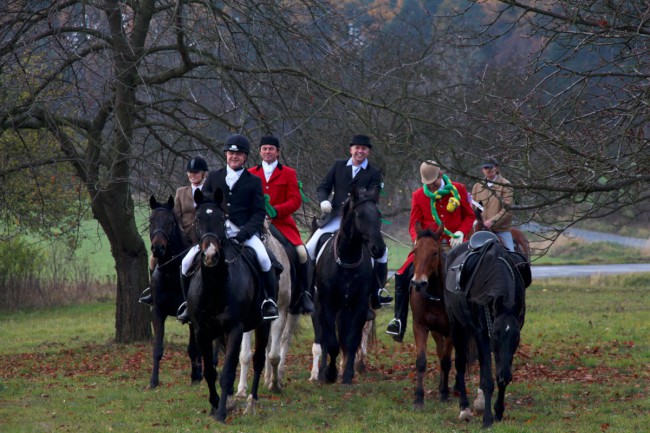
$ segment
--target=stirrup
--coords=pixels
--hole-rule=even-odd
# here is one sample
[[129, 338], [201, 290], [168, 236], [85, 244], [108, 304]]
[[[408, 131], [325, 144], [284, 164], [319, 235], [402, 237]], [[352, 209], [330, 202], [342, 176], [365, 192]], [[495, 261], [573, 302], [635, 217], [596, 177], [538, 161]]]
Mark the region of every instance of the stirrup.
[[[397, 318], [393, 318], [389, 323], [386, 332], [387, 334], [395, 336], [399, 336], [401, 332], [401, 326], [402, 328], [401, 320]], [[391, 325], [395, 325], [397, 327], [397, 331], [393, 331], [391, 328]]]
[[[272, 299], [268, 298], [263, 301], [261, 305], [262, 316], [263, 320], [273, 320], [278, 318], [279, 317], [277, 305]], [[276, 313], [272, 313], [269, 315], [265, 315], [264, 312], [264, 308], [267, 303], [270, 303], [273, 307], [274, 305]]]
[[186, 313], [187, 309], [187, 301], [183, 301], [185, 302], [181, 303], [177, 310], [176, 316], [177, 320], [184, 324], [188, 323], [189, 322], [189, 318], [186, 319], [181, 316]]
[[139, 298], [138, 301], [140, 303], [151, 306], [153, 301], [151, 293], [151, 287], [146, 287], [148, 288], [144, 289]]
[[[389, 292], [384, 288], [383, 287], [378, 290], [378, 297], [382, 306], [385, 306], [390, 305], [393, 300], [393, 297], [391, 297]], [[384, 294], [385, 292], [385, 296], [381, 296]]]

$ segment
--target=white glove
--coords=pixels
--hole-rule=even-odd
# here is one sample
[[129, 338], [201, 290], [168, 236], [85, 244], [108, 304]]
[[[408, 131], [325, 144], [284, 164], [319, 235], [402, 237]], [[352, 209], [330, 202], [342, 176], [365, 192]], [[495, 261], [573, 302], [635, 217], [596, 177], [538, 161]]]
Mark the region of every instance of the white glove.
[[453, 234], [459, 236], [457, 237], [451, 237], [450, 240], [450, 245], [451, 247], [455, 247], [463, 243], [464, 237], [464, 235], [462, 231], [458, 231]]
[[330, 213], [332, 210], [332, 205], [330, 201], [326, 200], [325, 200], [321, 202], [320, 205], [322, 212], [326, 213]]

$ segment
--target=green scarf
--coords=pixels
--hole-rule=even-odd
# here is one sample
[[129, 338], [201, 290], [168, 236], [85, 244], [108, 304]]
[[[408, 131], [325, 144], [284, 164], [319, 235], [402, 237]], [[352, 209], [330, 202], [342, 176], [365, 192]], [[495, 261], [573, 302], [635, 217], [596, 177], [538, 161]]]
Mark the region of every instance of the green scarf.
[[[445, 183], [444, 187], [434, 192], [431, 192], [427, 185], [423, 184], [424, 195], [430, 198], [430, 203], [432, 215], [438, 226], [443, 225], [439, 217], [436, 207], [435, 202], [445, 196], [451, 194], [460, 203], [460, 198], [457, 189], [446, 175], [443, 173], [442, 178]], [[457, 238], [460, 237], [451, 232], [446, 228], [444, 228], [444, 233], [450, 237]]]
[[277, 212], [270, 203], [270, 196], [267, 194], [264, 195], [265, 203], [265, 209], [267, 214], [271, 219], [276, 217], [277, 216]]

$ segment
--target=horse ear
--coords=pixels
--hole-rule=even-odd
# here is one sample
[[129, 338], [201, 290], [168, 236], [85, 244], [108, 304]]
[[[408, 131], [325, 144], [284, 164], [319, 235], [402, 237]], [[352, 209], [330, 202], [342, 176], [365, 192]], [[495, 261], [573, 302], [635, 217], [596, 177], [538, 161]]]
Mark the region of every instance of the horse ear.
[[223, 198], [223, 193], [222, 189], [218, 187], [214, 193], [213, 196], [215, 203], [220, 204], [218, 205], [222, 206]]
[[155, 209], [157, 206], [157, 202], [155, 196], [152, 194], [149, 201], [150, 207], [151, 209]]
[[444, 223], [441, 223], [437, 230], [436, 234], [438, 238], [439, 239], [440, 239], [444, 231]]
[[195, 191], [193, 198], [195, 203], [198, 204], [202, 202], [203, 200], [203, 193], [200, 188], [197, 188]]
[[168, 199], [167, 206], [169, 209], [173, 209], [174, 205], [174, 198], [170, 195]]
[[418, 234], [423, 230], [422, 225], [420, 221], [417, 221], [415, 225], [415, 229], [417, 234]]

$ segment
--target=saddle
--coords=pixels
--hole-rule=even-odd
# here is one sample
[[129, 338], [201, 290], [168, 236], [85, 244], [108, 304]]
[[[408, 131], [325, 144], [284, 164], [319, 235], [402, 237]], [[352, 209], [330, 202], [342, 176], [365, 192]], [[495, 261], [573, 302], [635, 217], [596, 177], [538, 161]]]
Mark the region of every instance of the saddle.
[[485, 254], [491, 246], [499, 242], [498, 238], [494, 233], [487, 231], [481, 231], [474, 234], [470, 239], [467, 252], [460, 256], [464, 257], [458, 264], [458, 259], [456, 260], [457, 264], [451, 266], [450, 270], [455, 274], [455, 284], [452, 290], [447, 284], [447, 289], [459, 294], [467, 295], [480, 264]]

